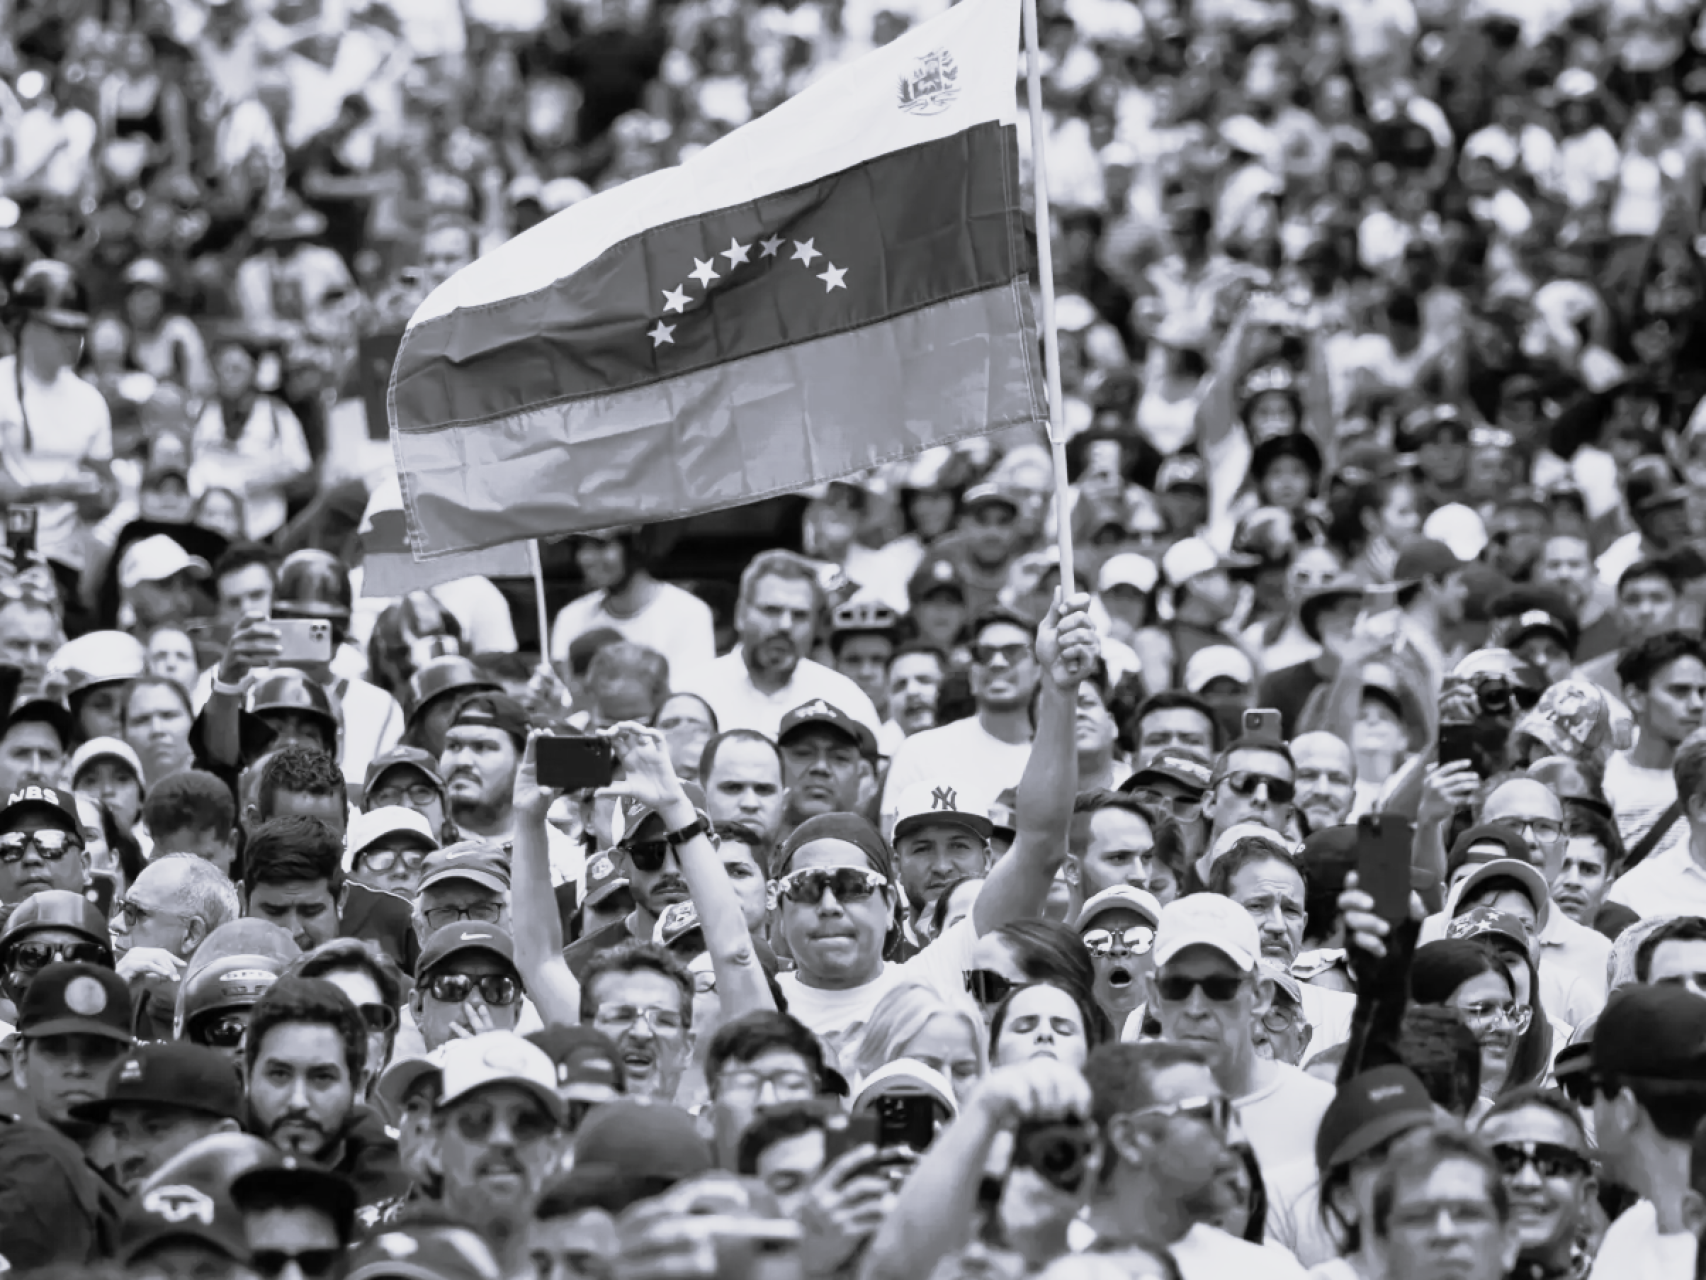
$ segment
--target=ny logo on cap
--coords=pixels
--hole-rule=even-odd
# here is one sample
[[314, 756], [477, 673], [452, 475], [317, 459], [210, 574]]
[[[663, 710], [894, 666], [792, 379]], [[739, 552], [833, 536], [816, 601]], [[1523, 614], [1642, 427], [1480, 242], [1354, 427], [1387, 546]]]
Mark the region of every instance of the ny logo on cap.
[[931, 795], [931, 809], [938, 811], [958, 811], [956, 789], [947, 786], [933, 788]]
[[8, 800], [8, 805], [15, 804], [25, 801], [41, 801], [62, 807], [64, 803], [55, 791], [37, 786], [31, 785], [11, 794]]
[[142, 1200], [143, 1210], [172, 1224], [179, 1224], [193, 1219], [211, 1227], [214, 1221], [214, 1203], [208, 1195], [195, 1187], [183, 1185], [170, 1185], [150, 1191]]

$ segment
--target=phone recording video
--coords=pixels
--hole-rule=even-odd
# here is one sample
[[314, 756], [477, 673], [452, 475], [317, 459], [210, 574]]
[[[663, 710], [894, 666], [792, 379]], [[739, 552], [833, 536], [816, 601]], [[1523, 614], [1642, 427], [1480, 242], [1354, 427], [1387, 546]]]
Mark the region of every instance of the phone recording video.
[[607, 738], [585, 735], [541, 736], [536, 743], [536, 763], [538, 783], [543, 786], [571, 791], [601, 788], [609, 785], [615, 777], [616, 759], [613, 745]]

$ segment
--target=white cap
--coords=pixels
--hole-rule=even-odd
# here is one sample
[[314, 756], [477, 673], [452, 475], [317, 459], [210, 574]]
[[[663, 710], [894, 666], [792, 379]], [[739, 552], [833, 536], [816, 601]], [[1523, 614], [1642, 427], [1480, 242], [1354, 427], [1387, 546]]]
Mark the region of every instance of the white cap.
[[1100, 914], [1113, 909], [1131, 909], [1147, 919], [1151, 925], [1158, 925], [1162, 908], [1157, 899], [1149, 892], [1127, 885], [1117, 885], [1099, 892], [1086, 901], [1080, 909], [1073, 926], [1080, 932]]
[[957, 1114], [957, 1102], [951, 1085], [946, 1076], [918, 1060], [902, 1057], [887, 1062], [860, 1082], [850, 1108], [855, 1113], [869, 1101], [881, 1096], [930, 1096], [944, 1106], [951, 1116]]
[[1489, 541], [1485, 525], [1478, 513], [1463, 504], [1451, 503], [1438, 508], [1429, 515], [1422, 525], [1422, 536], [1444, 543], [1460, 560], [1471, 561], [1477, 559]]
[[385, 806], [357, 814], [348, 823], [346, 834], [346, 852], [354, 859], [381, 838], [399, 832], [408, 832], [419, 836], [436, 848], [438, 840], [424, 816], [412, 809], [402, 806]]
[[98, 737], [85, 742], [73, 755], [66, 776], [74, 787], [78, 776], [90, 763], [103, 759], [118, 759], [131, 769], [139, 783], [143, 782], [145, 777], [144, 769], [136, 752], [127, 742], [111, 737]]
[[1199, 650], [1187, 661], [1183, 675], [1183, 685], [1189, 693], [1198, 694], [1215, 679], [1227, 678], [1247, 686], [1254, 686], [1255, 674], [1250, 658], [1236, 647], [1229, 645], [1213, 645]]
[[514, 1085], [531, 1091], [544, 1103], [553, 1117], [562, 1119], [562, 1103], [556, 1091], [556, 1070], [551, 1058], [544, 1050], [512, 1031], [490, 1031], [464, 1039], [447, 1042], [442, 1048], [440, 1105], [449, 1104], [483, 1087], [501, 1083]]
[[992, 824], [986, 815], [962, 809], [957, 789], [950, 784], [925, 781], [911, 784], [900, 795], [892, 838], [897, 841], [917, 830], [932, 825], [955, 826], [963, 829], [979, 840], [988, 840], [992, 833]]
[[1124, 552], [1110, 557], [1103, 565], [1098, 575], [1097, 590], [1104, 593], [1114, 586], [1130, 586], [1147, 595], [1153, 593], [1159, 579], [1159, 571], [1153, 560], [1136, 553]]
[[401, 1117], [404, 1102], [417, 1083], [427, 1076], [441, 1072], [446, 1049], [451, 1042], [421, 1057], [408, 1057], [394, 1061], [385, 1069], [372, 1091], [373, 1098], [380, 1103], [382, 1113], [395, 1124]]
[[142, 583], [164, 581], [188, 569], [203, 577], [211, 571], [205, 558], [189, 554], [174, 539], [162, 534], [156, 534], [132, 544], [122, 556], [119, 575], [121, 589], [130, 590]]
[[1219, 566], [1221, 561], [1219, 556], [1206, 540], [1191, 536], [1174, 543], [1163, 555], [1160, 568], [1162, 575], [1170, 585], [1178, 586], [1201, 574], [1209, 572]]
[[92, 685], [134, 679], [146, 673], [146, 657], [143, 645], [133, 635], [115, 630], [88, 632], [63, 644], [55, 653], [49, 664], [51, 670], [63, 673], [70, 679], [73, 692]]
[[1260, 941], [1256, 924], [1246, 909], [1222, 894], [1197, 893], [1176, 899], [1161, 910], [1153, 952], [1157, 966], [1165, 966], [1182, 951], [1194, 946], [1206, 946], [1221, 952], [1241, 971], [1248, 973], [1254, 969], [1260, 952]]
[[1255, 821], [1246, 821], [1235, 824], [1221, 833], [1209, 851], [1209, 863], [1210, 867], [1240, 840], [1251, 839], [1262, 841], [1272, 845], [1276, 852], [1286, 856], [1294, 856], [1293, 848], [1282, 835], [1270, 827]]

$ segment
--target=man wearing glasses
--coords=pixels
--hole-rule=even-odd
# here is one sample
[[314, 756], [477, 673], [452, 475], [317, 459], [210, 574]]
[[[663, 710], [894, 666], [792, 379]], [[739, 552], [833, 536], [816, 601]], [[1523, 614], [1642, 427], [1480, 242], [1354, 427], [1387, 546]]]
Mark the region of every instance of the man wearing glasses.
[[439, 846], [429, 821], [416, 808], [392, 805], [368, 810], [352, 817], [346, 835], [346, 852], [350, 866], [349, 879], [375, 890], [388, 892], [412, 901], [417, 893], [426, 856]]
[[444, 928], [458, 923], [477, 922], [494, 925], [506, 930], [510, 928], [510, 876], [502, 848], [481, 840], [467, 840], [429, 854], [423, 864], [415, 902], [414, 928], [422, 943]]
[[662, 1103], [671, 1103], [693, 1052], [692, 1018], [695, 982], [687, 966], [664, 946], [649, 942], [632, 942], [596, 954], [581, 977], [581, 1020], [616, 1042], [630, 1097]]
[[1186, 858], [1193, 862], [1207, 849], [1208, 825], [1203, 815], [1203, 803], [1214, 776], [1209, 757], [1187, 748], [1169, 747], [1159, 751], [1119, 787], [1147, 808], [1172, 819], [1183, 842]]
[[87, 859], [77, 813], [69, 795], [48, 787], [30, 785], [12, 792], [0, 814], [0, 902], [13, 906], [37, 892], [54, 888], [81, 894], [87, 875]]
[[138, 1035], [148, 1040], [172, 1039], [178, 986], [189, 958], [211, 930], [239, 917], [239, 898], [228, 874], [195, 854], [168, 853], [145, 866], [114, 911], [112, 931], [118, 974], [130, 985]]
[[[637, 800], [623, 799], [617, 814], [621, 821], [620, 836], [608, 855], [618, 874], [627, 881], [635, 906], [624, 918], [580, 938], [564, 951], [564, 959], [575, 976], [583, 981], [585, 972], [595, 955], [630, 942], [652, 940], [659, 919], [670, 906], [691, 900], [687, 882], [682, 872], [677, 848], [667, 837], [670, 832], [660, 812]], [[700, 790], [694, 784], [683, 784], [697, 812], [702, 806]]]
[[0, 935], [0, 992], [15, 1006], [21, 1005], [28, 987], [38, 973], [49, 964], [76, 960], [112, 969], [115, 963], [108, 925], [98, 909], [79, 894], [61, 890], [43, 890], [11, 912]]
[[[1374, 1255], [1384, 1263], [1383, 1276], [1393, 1280], [1418, 1280], [1448, 1274], [1459, 1280], [1506, 1280], [1516, 1259], [1518, 1243], [1500, 1166], [1477, 1139], [1458, 1129], [1442, 1125], [1425, 1127], [1398, 1140], [1374, 1184], [1372, 1228]], [[1634, 1270], [1617, 1275], [1684, 1274]]]
[[[1206, 848], [1212, 850], [1223, 832], [1239, 824], [1254, 822], [1286, 835], [1292, 816], [1296, 785], [1295, 763], [1288, 747], [1281, 741], [1246, 736], [1233, 741], [1217, 758], [1202, 809], [1211, 824]], [[1205, 885], [1209, 871], [1207, 853], [1200, 856], [1195, 868]]]
[[364, 784], [361, 808], [366, 812], [392, 807], [407, 807], [421, 815], [439, 840], [448, 843], [454, 839], [455, 827], [449, 822], [444, 780], [439, 772], [436, 758], [417, 747], [398, 746], [376, 758], [369, 764]]
[[1559, 1092], [1524, 1089], [1499, 1099], [1481, 1122], [1477, 1131], [1499, 1164], [1511, 1207], [1511, 1219], [1518, 1241], [1518, 1268], [1513, 1274], [1527, 1280], [1574, 1280], [1587, 1274], [1589, 1234], [1594, 1228], [1588, 1216], [1596, 1194], [1591, 1150], [1577, 1112]]
[[423, 947], [416, 984], [408, 1000], [428, 1052], [462, 1037], [491, 1030], [514, 1031], [522, 1005], [522, 980], [515, 962], [513, 942], [506, 931], [489, 924], [471, 921], [447, 925], [431, 935]]

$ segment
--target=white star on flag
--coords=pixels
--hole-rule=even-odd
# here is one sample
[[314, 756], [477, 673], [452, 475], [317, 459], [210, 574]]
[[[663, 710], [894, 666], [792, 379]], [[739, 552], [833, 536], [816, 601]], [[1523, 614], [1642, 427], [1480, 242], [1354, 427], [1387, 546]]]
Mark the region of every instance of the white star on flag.
[[844, 277], [847, 269], [836, 268], [831, 261], [826, 272], [819, 274], [815, 277], [826, 282], [826, 294], [838, 288], [845, 290]]
[[729, 249], [721, 252], [721, 256], [728, 258], [731, 266], [748, 263], [748, 252], [751, 246], [740, 244], [736, 238], [731, 237], [731, 244]]
[[702, 286], [708, 288], [710, 281], [719, 278], [721, 274], [714, 269], [714, 255], [712, 260], [700, 260], [695, 257], [696, 270], [688, 275], [692, 278], [698, 280]]
[[791, 260], [800, 261], [809, 267], [812, 260], [818, 256], [822, 256], [815, 248], [815, 238], [802, 242], [794, 241], [795, 249]]
[[655, 348], [664, 343], [674, 344], [673, 333], [676, 326], [664, 324], [660, 319], [656, 324], [653, 330], [649, 331], [647, 336], [651, 337]]
[[684, 312], [689, 304], [690, 298], [684, 288], [678, 286], [675, 290], [664, 291], [665, 301], [665, 311]]
[[775, 256], [784, 242], [784, 238], [780, 236], [774, 236], [761, 242], [761, 257], [770, 257]]

